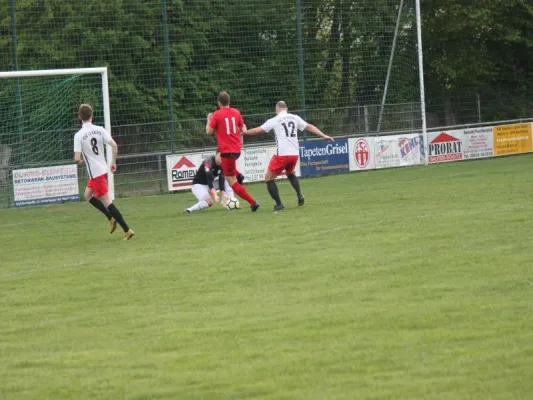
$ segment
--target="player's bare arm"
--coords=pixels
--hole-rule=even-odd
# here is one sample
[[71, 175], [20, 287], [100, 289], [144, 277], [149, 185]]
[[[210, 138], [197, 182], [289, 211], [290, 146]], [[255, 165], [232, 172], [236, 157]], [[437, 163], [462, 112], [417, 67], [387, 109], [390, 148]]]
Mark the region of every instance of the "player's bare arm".
[[81, 152], [75, 152], [74, 158], [76, 163], [81, 166], [83, 164], [83, 160], [81, 156]]
[[206, 133], [208, 136], [212, 136], [215, 132], [215, 128], [212, 128], [210, 125], [211, 120], [212, 116], [212, 113], [209, 113], [207, 117], [206, 132]]
[[327, 135], [326, 135], [319, 129], [315, 126], [311, 124], [307, 124], [306, 130], [326, 140], [330, 141], [334, 141], [335, 140], [331, 137]]
[[206, 162], [205, 171], [206, 178], [208, 189], [209, 187], [209, 192], [214, 202], [218, 202], [219, 200], [216, 190], [214, 187], [214, 177], [210, 166], [207, 163], [209, 162]]
[[118, 153], [118, 146], [116, 142], [112, 139], [111, 138], [108, 142], [108, 145], [110, 145], [112, 149], [112, 159], [110, 167], [112, 173], [116, 172], [116, 161]]
[[263, 134], [265, 133], [265, 130], [260, 127], [259, 127], [248, 130], [243, 130], [243, 132], [242, 133], [249, 136]]

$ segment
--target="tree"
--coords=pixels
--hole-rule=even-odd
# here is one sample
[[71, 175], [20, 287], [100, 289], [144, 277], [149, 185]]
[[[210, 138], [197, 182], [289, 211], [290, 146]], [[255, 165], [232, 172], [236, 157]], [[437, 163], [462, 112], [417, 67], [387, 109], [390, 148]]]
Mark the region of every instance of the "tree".
[[[530, 27], [533, 22], [533, 5], [519, 0], [495, 0], [490, 2], [476, 0], [466, 3], [459, 3], [452, 0], [427, 0], [422, 3], [424, 20], [423, 27], [425, 64], [427, 95], [429, 99], [436, 99], [436, 103], [444, 103], [445, 115], [443, 123], [450, 124], [458, 122], [457, 111], [453, 109], [452, 99], [460, 94], [470, 93], [471, 97], [481, 90], [507, 100], [513, 99], [517, 95], [531, 92], [531, 72], [529, 66], [532, 60], [532, 49], [533, 33]], [[520, 114], [520, 110], [513, 104], [513, 110], [502, 111], [500, 103], [486, 110], [488, 119], [511, 118]]]

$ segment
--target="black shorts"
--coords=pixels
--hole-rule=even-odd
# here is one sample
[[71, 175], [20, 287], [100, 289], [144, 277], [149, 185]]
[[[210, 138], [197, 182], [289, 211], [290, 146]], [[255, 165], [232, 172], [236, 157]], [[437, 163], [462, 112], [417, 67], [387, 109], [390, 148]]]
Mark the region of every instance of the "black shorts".
[[231, 158], [238, 159], [240, 157], [241, 153], [222, 153], [220, 154], [221, 158]]

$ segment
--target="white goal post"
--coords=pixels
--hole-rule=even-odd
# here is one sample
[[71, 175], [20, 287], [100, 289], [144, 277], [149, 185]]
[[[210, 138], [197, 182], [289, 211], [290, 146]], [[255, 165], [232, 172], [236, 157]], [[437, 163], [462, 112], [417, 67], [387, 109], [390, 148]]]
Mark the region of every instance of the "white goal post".
[[425, 89], [423, 61], [422, 31], [421, 8], [420, 0], [415, 0], [415, 4], [417, 36], [417, 42], [418, 64], [419, 76], [421, 109], [422, 129], [422, 133], [424, 144], [424, 163], [427, 167], [429, 163], [429, 147], [427, 129], [426, 112]]
[[[92, 68], [83, 68], [61, 69], [39, 70], [13, 71], [8, 71], [0, 72], [0, 79], [15, 78], [20, 78], [35, 77], [79, 75], [97, 74], [101, 75], [103, 113], [104, 121], [104, 128], [111, 134], [110, 106], [109, 97], [108, 74], [107, 67], [96, 67]], [[109, 194], [111, 199], [115, 199], [114, 180], [113, 174], [110, 170], [108, 176]], [[112, 147], [108, 145], [106, 147], [106, 158], [109, 165], [112, 159]]]

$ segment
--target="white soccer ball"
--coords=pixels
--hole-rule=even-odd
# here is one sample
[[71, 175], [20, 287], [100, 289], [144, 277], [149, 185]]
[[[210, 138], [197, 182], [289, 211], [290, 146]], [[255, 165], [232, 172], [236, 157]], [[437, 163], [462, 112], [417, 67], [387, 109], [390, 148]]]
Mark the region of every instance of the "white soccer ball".
[[233, 197], [228, 200], [225, 205], [226, 208], [231, 211], [231, 210], [235, 210], [240, 209], [240, 204], [238, 199]]

